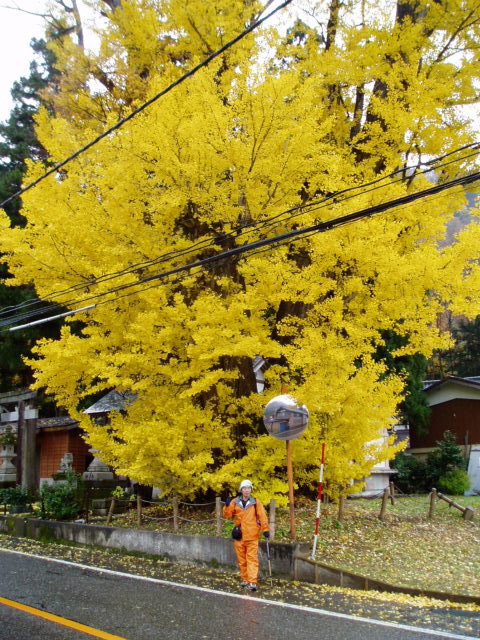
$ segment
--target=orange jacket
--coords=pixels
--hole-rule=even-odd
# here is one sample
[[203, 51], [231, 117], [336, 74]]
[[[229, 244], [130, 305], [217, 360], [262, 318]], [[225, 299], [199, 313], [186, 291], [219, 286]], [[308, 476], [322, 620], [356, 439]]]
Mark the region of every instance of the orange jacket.
[[234, 526], [241, 525], [243, 541], [256, 540], [260, 537], [260, 531], [269, 532], [269, 526], [267, 516], [264, 507], [260, 501], [251, 496], [244, 508], [241, 497], [239, 496], [230, 502], [229, 507], [223, 506], [223, 517], [227, 519], [234, 519]]

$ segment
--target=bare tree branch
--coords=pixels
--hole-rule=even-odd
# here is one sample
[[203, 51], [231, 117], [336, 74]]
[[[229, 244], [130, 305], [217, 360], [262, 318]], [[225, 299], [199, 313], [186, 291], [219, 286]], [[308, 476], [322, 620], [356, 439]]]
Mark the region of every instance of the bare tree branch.
[[44, 18], [51, 18], [51, 14], [45, 13], [41, 13], [30, 11], [27, 10], [22, 8], [17, 5], [13, 6], [5, 5], [0, 5], [0, 8], [12, 10], [24, 13], [30, 15], [39, 17]]

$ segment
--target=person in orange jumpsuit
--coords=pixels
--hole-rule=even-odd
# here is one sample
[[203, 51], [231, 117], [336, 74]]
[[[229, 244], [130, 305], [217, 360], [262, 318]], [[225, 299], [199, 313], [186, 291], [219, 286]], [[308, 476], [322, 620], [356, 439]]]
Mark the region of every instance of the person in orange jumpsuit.
[[267, 516], [263, 505], [260, 501], [252, 496], [253, 485], [249, 480], [243, 480], [239, 488], [240, 495], [233, 499], [227, 498], [223, 509], [224, 518], [234, 520], [234, 526], [240, 525], [242, 535], [240, 540], [234, 539], [234, 545], [241, 576], [241, 585], [252, 591], [257, 591], [258, 567], [258, 544], [261, 530], [265, 538], [269, 538], [269, 528]]

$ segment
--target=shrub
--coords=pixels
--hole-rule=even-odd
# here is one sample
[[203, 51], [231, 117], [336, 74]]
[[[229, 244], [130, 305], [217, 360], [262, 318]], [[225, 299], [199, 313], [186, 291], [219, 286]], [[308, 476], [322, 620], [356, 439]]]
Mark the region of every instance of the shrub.
[[0, 503], [17, 506], [26, 506], [32, 503], [35, 499], [35, 495], [30, 491], [20, 486], [14, 486], [0, 489]]
[[442, 440], [437, 442], [438, 447], [427, 456], [427, 474], [429, 486], [428, 488], [440, 486], [440, 479], [449, 472], [457, 469], [461, 469], [465, 470], [465, 461], [461, 449], [456, 443], [456, 437], [451, 431], [445, 431]]
[[61, 480], [52, 485], [43, 485], [41, 492], [43, 516], [49, 518], [56, 520], [65, 520], [77, 517], [83, 508], [83, 483], [81, 477], [73, 472], [66, 472], [64, 480]]
[[426, 470], [426, 464], [421, 460], [414, 456], [401, 453], [392, 461], [391, 465], [397, 472], [393, 479], [396, 486], [402, 491], [406, 493], [412, 493], [421, 492], [427, 489]]
[[32, 504], [36, 499], [36, 493], [20, 486], [13, 486], [0, 489], [0, 503], [4, 505], [8, 505], [10, 514], [26, 513], [32, 510]]
[[443, 491], [451, 495], [463, 495], [470, 487], [470, 480], [467, 472], [463, 469], [454, 469], [449, 471], [439, 478], [438, 486]]

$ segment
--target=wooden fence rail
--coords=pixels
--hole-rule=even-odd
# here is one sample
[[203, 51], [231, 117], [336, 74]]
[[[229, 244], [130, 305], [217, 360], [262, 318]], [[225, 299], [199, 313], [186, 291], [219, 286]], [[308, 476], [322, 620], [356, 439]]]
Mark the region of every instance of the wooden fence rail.
[[[145, 504], [155, 505], [159, 503], [149, 503], [137, 495], [136, 505], [137, 519], [137, 526], [140, 527], [145, 520], [172, 520], [173, 532], [180, 532], [182, 518], [180, 514], [180, 505], [187, 503], [182, 503], [174, 496], [171, 503], [172, 515], [165, 518], [156, 518], [148, 515], [144, 510]], [[474, 519], [474, 508], [462, 506], [433, 488], [430, 494], [428, 506], [428, 518], [434, 518], [435, 505], [438, 500], [442, 500], [461, 512], [463, 519], [470, 521]], [[395, 505], [395, 490], [392, 482], [379, 495], [381, 499], [380, 511], [378, 516], [381, 521], [385, 520], [387, 512], [388, 502]], [[222, 499], [217, 495], [214, 504], [214, 512], [213, 517], [205, 520], [198, 520], [198, 523], [205, 522], [214, 522], [216, 535], [221, 535], [224, 524], [222, 513]], [[270, 536], [271, 540], [275, 539], [276, 521], [276, 505], [275, 500], [270, 500], [267, 511], [269, 520]], [[107, 517], [107, 525], [111, 523], [115, 512], [115, 508], [125, 501], [112, 497]], [[345, 504], [344, 498], [340, 495], [338, 521], [343, 519]], [[190, 505], [188, 506], [201, 508], [209, 506], [205, 504]]]
[[453, 507], [462, 512], [462, 518], [468, 521], [473, 520], [474, 516], [474, 510], [470, 507], [464, 507], [455, 502], [440, 492], [437, 491], [437, 489], [433, 488], [430, 495], [430, 503], [429, 518], [433, 517], [435, 502], [438, 500], [436, 499], [445, 501], [451, 507]]
[[[223, 527], [224, 521], [222, 513], [222, 501], [218, 495], [215, 500], [215, 517], [204, 521], [208, 522], [215, 521], [216, 535], [221, 535]], [[170, 519], [173, 521], [173, 531], [177, 533], [180, 529], [180, 504], [176, 495], [172, 499], [172, 514], [171, 518], [160, 518], [161, 520]], [[272, 541], [275, 537], [276, 519], [276, 504], [275, 500], [271, 500], [267, 511], [269, 520], [270, 538]], [[136, 506], [137, 520], [137, 526], [141, 527], [143, 520], [147, 517], [144, 513], [144, 500], [137, 494]], [[125, 500], [120, 500], [112, 496], [107, 515], [106, 524], [110, 525], [114, 517], [115, 509]], [[204, 507], [204, 504], [192, 505], [193, 506]], [[155, 517], [148, 517], [149, 520], [155, 520]], [[156, 505], [153, 502], [149, 504]]]

